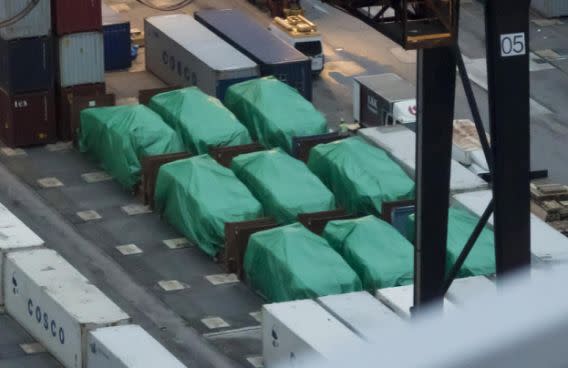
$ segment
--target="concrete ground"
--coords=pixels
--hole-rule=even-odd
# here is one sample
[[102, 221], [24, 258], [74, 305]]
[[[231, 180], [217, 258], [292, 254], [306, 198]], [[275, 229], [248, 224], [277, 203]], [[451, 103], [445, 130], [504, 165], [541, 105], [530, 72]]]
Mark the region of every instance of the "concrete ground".
[[[140, 202], [114, 183], [99, 175], [83, 176], [100, 171], [95, 165], [69, 146], [56, 145], [16, 151], [4, 151], [0, 158], [0, 200], [45, 240], [48, 246], [58, 251], [188, 366], [208, 367], [257, 366], [261, 350], [259, 311], [263, 301], [244, 284], [224, 275], [222, 268], [189, 244], [169, 248], [164, 241], [180, 237], [154, 213], [127, 214], [123, 207]], [[415, 53], [405, 51], [362, 23], [316, 0], [302, 0], [309, 17], [317, 22], [323, 34], [327, 66], [321, 77], [314, 83], [314, 103], [327, 117], [332, 127], [342, 118], [351, 119], [351, 77], [391, 71], [414, 83], [416, 74]], [[531, 23], [531, 48], [534, 53], [532, 80], [532, 161], [534, 169], [549, 168], [552, 181], [568, 183], [568, 172], [565, 168], [568, 152], [564, 147], [568, 132], [568, 114], [563, 106], [568, 99], [568, 24], [562, 20], [545, 21], [536, 16]], [[460, 40], [484, 119], [487, 125], [487, 95], [484, 69], [483, 14], [479, 4], [463, 1]], [[19, 344], [33, 341], [9, 316], [0, 314], [0, 367], [56, 367], [57, 363], [47, 353], [25, 354]], [[162, 82], [144, 71], [143, 50], [131, 71], [109, 73], [106, 79], [109, 91], [117, 94], [120, 103], [132, 103], [139, 89], [163, 86]], [[184, 12], [207, 8], [239, 8], [266, 25], [270, 21], [266, 15], [244, 0], [196, 0]], [[133, 26], [142, 29], [142, 18], [158, 12], [141, 6], [133, 0], [105, 0], [112, 5], [121, 4]], [[456, 89], [456, 118], [469, 118], [470, 114], [460, 84]], [[58, 178], [62, 186], [44, 188], [37, 180], [50, 177]], [[124, 256], [116, 247], [133, 243], [141, 252]], [[95, 211], [100, 218], [92, 220], [81, 219], [77, 214], [83, 211]]]

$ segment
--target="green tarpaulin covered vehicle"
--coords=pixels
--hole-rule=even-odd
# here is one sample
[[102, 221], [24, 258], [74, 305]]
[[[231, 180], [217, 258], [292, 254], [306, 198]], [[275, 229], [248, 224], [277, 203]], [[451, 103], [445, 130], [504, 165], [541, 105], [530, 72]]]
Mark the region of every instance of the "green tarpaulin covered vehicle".
[[292, 138], [323, 134], [327, 133], [327, 123], [323, 115], [308, 101], [293, 88], [286, 84], [272, 77], [266, 77], [238, 83], [229, 87], [225, 96], [224, 103], [248, 129], [254, 139], [268, 148], [279, 147], [292, 154]]
[[244, 184], [240, 182], [231, 170], [220, 165], [207, 154], [186, 159], [175, 161], [162, 166], [159, 171], [155, 193], [155, 207], [171, 225], [210, 256], [215, 256], [223, 247], [225, 238], [224, 227], [226, 222], [237, 222], [251, 220], [262, 217], [263, 213], [261, 204], [257, 201]]
[[185, 151], [178, 135], [162, 119], [159, 115], [143, 105], [126, 105], [122, 106], [92, 108], [81, 111], [81, 125], [79, 139], [79, 149], [97, 162], [122, 185], [131, 191], [140, 180], [141, 162], [144, 157]]
[[353, 137], [329, 143], [318, 145], [311, 150], [308, 163], [308, 167], [331, 189], [340, 205], [352, 213], [361, 215], [372, 214], [381, 214], [382, 202], [410, 199], [414, 198], [415, 185], [412, 179], [405, 173], [401, 167], [390, 158], [386, 152], [367, 143], [361, 137]]
[[245, 274], [250, 285], [257, 290], [270, 302], [281, 302], [300, 299], [314, 298], [322, 296], [358, 291], [362, 289], [361, 282], [357, 275], [338, 253], [332, 249], [325, 239], [316, 235], [298, 223], [289, 225], [252, 234], [247, 246], [244, 263]]
[[303, 162], [293, 158], [280, 149], [274, 149], [267, 151], [263, 151], [240, 155], [233, 159], [231, 168], [239, 179], [245, 184], [262, 204], [266, 214], [275, 218], [278, 223], [287, 224], [297, 221], [297, 214], [332, 210], [336, 208], [334, 196], [325, 186], [306, 166]]
[[208, 153], [210, 147], [221, 147], [248, 144], [252, 142], [248, 131], [237, 119], [234, 114], [224, 107], [219, 100], [204, 93], [196, 87], [189, 87], [156, 95], [150, 100], [149, 107], [160, 115], [168, 125], [174, 129], [180, 136], [187, 151], [196, 154], [203, 154]]
[[413, 283], [414, 252], [413, 245], [393, 227], [389, 224], [373, 216], [367, 216], [362, 218], [332, 221], [327, 224], [322, 235], [328, 242], [345, 260], [355, 271], [362, 281], [364, 289], [374, 293], [377, 289], [407, 285]]
[[[485, 226], [459, 272], [458, 277], [480, 276], [494, 274], [496, 271], [495, 260], [494, 237], [493, 231]], [[449, 211], [447, 246], [446, 271], [448, 272], [459, 256], [473, 231], [479, 219], [465, 210], [451, 207]], [[415, 214], [409, 215], [408, 228], [409, 231], [407, 235], [410, 241], [414, 242], [415, 232], [414, 233], [415, 221]]]

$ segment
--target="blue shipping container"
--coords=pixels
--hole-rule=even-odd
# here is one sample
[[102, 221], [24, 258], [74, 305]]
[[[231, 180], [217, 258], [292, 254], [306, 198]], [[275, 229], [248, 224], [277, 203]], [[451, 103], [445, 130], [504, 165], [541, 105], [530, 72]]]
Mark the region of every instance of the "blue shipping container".
[[103, 3], [102, 9], [103, 23], [104, 46], [105, 62], [105, 70], [110, 71], [130, 68], [132, 64], [131, 49], [130, 24], [127, 20], [123, 19], [121, 15]]
[[195, 19], [255, 62], [260, 66], [261, 76], [271, 75], [295, 88], [307, 99], [311, 101], [312, 97], [312, 83], [311, 60], [293, 47], [278, 38], [251, 18], [237, 10], [226, 9], [228, 10], [205, 10], [199, 11], [194, 14]]
[[13, 94], [36, 91], [48, 90], [52, 89], [54, 81], [53, 52], [52, 41], [52, 37], [41, 37], [37, 38], [18, 39], [7, 41], [0, 38], [0, 85], [5, 91]]

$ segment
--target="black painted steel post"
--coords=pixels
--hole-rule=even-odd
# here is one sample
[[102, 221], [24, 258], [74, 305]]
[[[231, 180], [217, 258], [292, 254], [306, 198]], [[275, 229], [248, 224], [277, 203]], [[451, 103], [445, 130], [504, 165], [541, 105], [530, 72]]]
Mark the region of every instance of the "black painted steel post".
[[414, 290], [414, 306], [419, 309], [422, 305], [435, 303], [441, 307], [445, 277], [445, 268], [450, 177], [456, 72], [456, 57], [455, 50], [452, 46], [418, 50], [417, 77], [417, 130], [416, 153], [416, 232]]
[[486, 2], [486, 36], [490, 123], [494, 165], [493, 180], [495, 241], [497, 274], [502, 275], [508, 272], [530, 265], [530, 111], [529, 98], [529, 0], [500, 0]]

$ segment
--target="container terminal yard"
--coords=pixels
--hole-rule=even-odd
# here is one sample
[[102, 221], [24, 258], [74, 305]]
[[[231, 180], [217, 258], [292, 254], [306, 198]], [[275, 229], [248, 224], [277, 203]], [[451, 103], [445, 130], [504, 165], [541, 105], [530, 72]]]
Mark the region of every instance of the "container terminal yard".
[[[5, 0], [0, 7], [0, 368], [73, 367], [262, 367], [371, 366], [384, 345], [383, 363], [403, 367], [462, 367], [475, 361], [484, 366], [531, 366], [543, 360], [551, 367], [564, 366], [568, 358], [553, 342], [565, 335], [566, 301], [558, 290], [568, 252], [568, 111], [568, 7], [560, 0], [513, 1], [441, 0], [274, 1], [216, 0]], [[406, 341], [417, 353], [402, 357], [399, 349]], [[435, 342], [456, 344], [453, 353], [442, 352]], [[534, 309], [519, 305], [524, 298], [535, 301]], [[459, 328], [475, 331], [465, 337]]]

